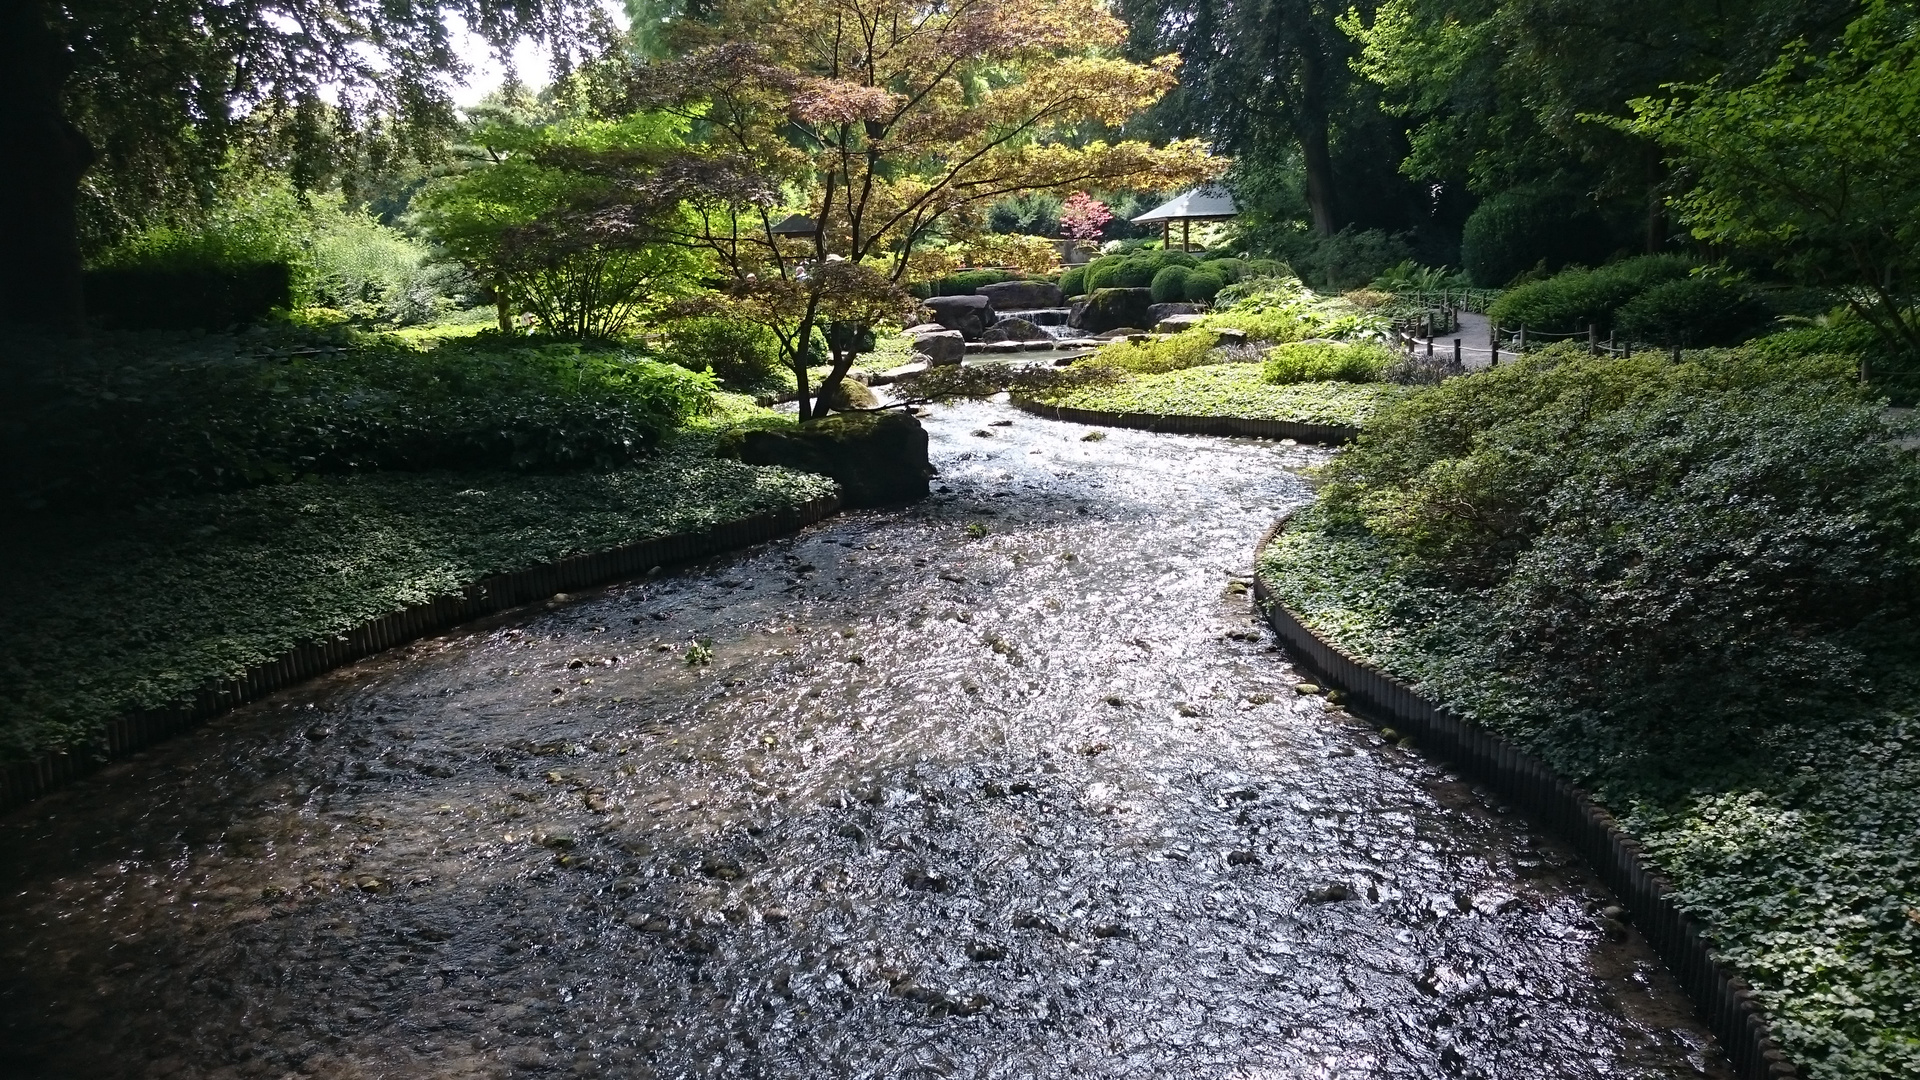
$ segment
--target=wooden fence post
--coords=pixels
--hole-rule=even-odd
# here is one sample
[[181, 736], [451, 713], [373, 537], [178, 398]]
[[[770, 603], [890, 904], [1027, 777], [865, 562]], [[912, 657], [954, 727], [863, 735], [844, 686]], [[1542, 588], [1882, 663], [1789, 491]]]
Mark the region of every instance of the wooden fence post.
[[1587, 340], [1590, 356], [1598, 355], [1599, 350], [1598, 346], [1597, 331], [1597, 327], [1595, 323], [1589, 322], [1587, 329]]

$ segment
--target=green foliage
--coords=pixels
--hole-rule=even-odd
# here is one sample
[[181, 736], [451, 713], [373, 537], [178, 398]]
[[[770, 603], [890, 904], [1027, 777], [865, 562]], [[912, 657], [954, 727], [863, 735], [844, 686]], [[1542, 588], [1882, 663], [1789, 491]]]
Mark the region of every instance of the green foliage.
[[1028, 192], [998, 201], [987, 209], [987, 227], [997, 233], [1052, 237], [1062, 235], [1061, 224], [1063, 196], [1050, 192]]
[[1193, 302], [1209, 302], [1228, 284], [1222, 274], [1209, 265], [1190, 271], [1183, 281], [1182, 299]]
[[1165, 303], [1185, 300], [1190, 272], [1185, 266], [1170, 265], [1161, 268], [1153, 277], [1150, 285], [1153, 300], [1157, 303]]
[[[240, 188], [218, 202], [202, 216], [179, 223], [162, 223], [126, 236], [92, 260], [92, 267], [107, 269], [182, 269], [274, 263], [301, 265], [311, 230], [310, 213], [288, 184], [263, 184]], [[306, 281], [296, 282], [299, 298], [304, 298]]]
[[962, 270], [917, 287], [914, 292], [923, 299], [935, 296], [971, 295], [981, 286], [1021, 279], [1021, 274], [992, 268]]
[[1847, 290], [1852, 303], [1893, 345], [1920, 353], [1920, 330], [1906, 306], [1920, 272], [1920, 121], [1912, 103], [1920, 99], [1920, 43], [1911, 6], [1875, 1], [1848, 27], [1838, 48], [1819, 56], [1802, 41], [1789, 47], [1759, 79], [1740, 85], [1716, 79], [1678, 89], [1674, 97], [1636, 99], [1633, 121], [1616, 121], [1617, 127], [1660, 142], [1691, 172], [1694, 184], [1680, 201], [1681, 216], [1698, 238], [1767, 256], [1803, 282]]
[[457, 265], [435, 261], [429, 248], [363, 212], [334, 211], [315, 215], [311, 241], [303, 260], [310, 303], [335, 308], [358, 320], [404, 326], [426, 324], [472, 304], [476, 290], [470, 277]]
[[1088, 291], [1087, 281], [1088, 271], [1085, 266], [1075, 266], [1063, 271], [1059, 284], [1065, 297], [1071, 298], [1083, 295]]
[[1436, 292], [1446, 290], [1464, 290], [1470, 286], [1471, 280], [1464, 274], [1456, 274], [1446, 267], [1431, 267], [1419, 265], [1411, 258], [1387, 269], [1373, 279], [1368, 288], [1389, 292]]
[[662, 242], [655, 234], [688, 212], [678, 207], [628, 207], [619, 228], [603, 227], [600, 202], [614, 195], [614, 184], [598, 171], [574, 165], [602, 154], [643, 155], [664, 153], [682, 145], [687, 121], [655, 113], [638, 113], [619, 120], [568, 120], [540, 126], [502, 121], [484, 125], [474, 139], [487, 156], [466, 170], [428, 184], [414, 199], [418, 220], [429, 236], [493, 290], [508, 314], [530, 313], [544, 332], [562, 337], [605, 340], [618, 337], [634, 323], [693, 290], [704, 263], [681, 245]]
[[1137, 342], [1126, 340], [1115, 341], [1103, 346], [1082, 364], [1109, 368], [1133, 374], [1151, 374], [1168, 372], [1219, 362], [1220, 356], [1216, 348], [1217, 335], [1212, 330], [1192, 329], [1164, 338]]
[[1277, 346], [1267, 351], [1261, 374], [1269, 382], [1279, 384], [1332, 381], [1362, 383], [1382, 381], [1386, 370], [1399, 359], [1392, 350], [1375, 343], [1350, 343], [1317, 340], [1293, 342]]
[[1102, 256], [1088, 264], [1086, 282], [1089, 291], [1105, 288], [1150, 288], [1161, 271], [1169, 267], [1192, 269], [1198, 262], [1186, 253], [1174, 251], [1140, 251], [1134, 253]]
[[1291, 277], [1249, 278], [1236, 285], [1224, 287], [1214, 296], [1214, 311], [1202, 320], [1201, 326], [1242, 330], [1252, 341], [1289, 342], [1306, 338], [1355, 339], [1384, 335], [1389, 328], [1385, 319], [1339, 297], [1322, 297]]
[[1570, 270], [1507, 290], [1489, 307], [1488, 315], [1493, 324], [1508, 328], [1524, 326], [1537, 331], [1567, 333], [1583, 330], [1591, 322], [1603, 336], [1613, 329], [1616, 311], [1653, 286], [1687, 277], [1691, 263], [1675, 256], [1640, 256], [1594, 270]]
[[385, 469], [520, 469], [550, 471], [618, 466], [645, 454], [669, 430], [711, 406], [712, 382], [704, 376], [621, 351], [591, 351], [565, 344], [503, 344], [494, 339], [448, 340], [420, 349], [386, 337], [288, 332], [282, 335], [212, 336], [182, 340], [137, 335], [99, 336], [87, 343], [49, 342], [23, 349], [5, 374], [15, 391], [5, 402], [14, 468], [8, 474], [29, 498], [73, 501], [240, 487], [309, 475]]
[[1365, 424], [1376, 408], [1407, 393], [1405, 388], [1387, 385], [1332, 382], [1277, 385], [1266, 381], [1258, 364], [1222, 363], [1136, 376], [1120, 381], [1071, 388], [1035, 396], [1054, 405], [1102, 411], [1194, 416], [1227, 416], [1353, 426]]
[[821, 477], [712, 459], [693, 447], [675, 448], [637, 467], [602, 473], [531, 477], [521, 473], [391, 473], [338, 477], [148, 504], [135, 514], [87, 518], [15, 517], [0, 534], [0, 552], [12, 569], [0, 586], [0, 757], [16, 759], [57, 747], [84, 748], [99, 738], [105, 722], [128, 710], [161, 707], [183, 700], [208, 681], [235, 676], [304, 642], [329, 639], [377, 616], [453, 593], [485, 577], [670, 534], [693, 532], [757, 512], [788, 507], [829, 493], [834, 485]]
[[1591, 264], [1603, 261], [1611, 244], [1606, 227], [1592, 209], [1573, 196], [1555, 188], [1527, 186], [1501, 192], [1483, 201], [1465, 223], [1460, 254], [1466, 272], [1475, 284], [1487, 288], [1504, 287], [1538, 264], [1552, 271], [1571, 264]]
[[681, 319], [670, 326], [670, 337], [661, 358], [692, 370], [710, 373], [729, 389], [742, 392], [758, 391], [780, 381], [786, 370], [780, 359], [779, 342], [770, 330], [745, 320], [720, 316]]
[[1802, 1072], [1828, 1079], [1908, 1076], [1920, 1061], [1920, 968], [1914, 961], [1920, 834], [1902, 825], [1920, 811], [1920, 671], [1915, 630], [1920, 593], [1920, 462], [1892, 445], [1878, 407], [1853, 385], [1844, 359], [1742, 350], [1689, 353], [1683, 363], [1589, 359], [1569, 349], [1429, 389], [1378, 412], [1358, 445], [1324, 471], [1324, 505], [1301, 515], [1259, 561], [1263, 577], [1311, 626], [1458, 711], [1507, 735], [1612, 806], [1713, 934], [1717, 949], [1754, 983]]
[[1282, 234], [1275, 246], [1296, 275], [1316, 287], [1342, 291], [1367, 284], [1388, 268], [1411, 258], [1413, 253], [1404, 241], [1381, 230], [1348, 228], [1329, 236], [1304, 231]]
[[1616, 323], [1618, 331], [1630, 340], [1697, 346], [1735, 345], [1764, 326], [1770, 314], [1753, 289], [1742, 282], [1723, 278], [1698, 276], [1674, 279], [1651, 287], [1617, 309]]

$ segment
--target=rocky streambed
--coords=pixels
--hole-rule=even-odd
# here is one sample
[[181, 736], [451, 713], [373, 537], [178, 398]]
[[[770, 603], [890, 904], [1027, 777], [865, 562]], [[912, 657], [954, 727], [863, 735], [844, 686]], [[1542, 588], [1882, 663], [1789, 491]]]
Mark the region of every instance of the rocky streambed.
[[1077, 428], [974, 403], [933, 411], [936, 496], [907, 508], [853, 513], [790, 540], [419, 643], [238, 712], [0, 821], [0, 1073], [25, 1077], [1662, 1077], [1726, 1074], [1684, 998], [1567, 853], [1436, 765], [1394, 746], [1310, 693], [1251, 616], [1245, 585], [1255, 539], [1308, 489], [1293, 472], [1325, 452], [1286, 445]]

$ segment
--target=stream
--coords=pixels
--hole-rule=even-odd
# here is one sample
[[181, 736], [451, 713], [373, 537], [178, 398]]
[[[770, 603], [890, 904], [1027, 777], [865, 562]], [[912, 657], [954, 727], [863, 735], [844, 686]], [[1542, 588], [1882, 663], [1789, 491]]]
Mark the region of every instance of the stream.
[[1318, 447], [1084, 428], [975, 402], [931, 410], [936, 494], [907, 508], [848, 513], [784, 541], [515, 613], [387, 653], [237, 711], [0, 819], [0, 1075], [10, 1077], [1225, 1078], [1659, 1078], [1730, 1075], [1689, 1004], [1638, 935], [1605, 917], [1612, 901], [1564, 848], [1448, 771], [1308, 693], [1253, 613], [1246, 589], [1255, 540], [1310, 491], [1296, 470], [1327, 460]]

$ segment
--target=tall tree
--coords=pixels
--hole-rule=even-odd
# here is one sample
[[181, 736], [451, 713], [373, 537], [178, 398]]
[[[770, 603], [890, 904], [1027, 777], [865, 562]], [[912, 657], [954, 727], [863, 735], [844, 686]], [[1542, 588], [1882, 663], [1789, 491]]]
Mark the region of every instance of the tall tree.
[[1179, 135], [1206, 137], [1241, 159], [1243, 167], [1272, 162], [1299, 163], [1312, 227], [1323, 236], [1337, 232], [1351, 217], [1341, 205], [1341, 185], [1336, 174], [1335, 146], [1344, 123], [1376, 111], [1365, 95], [1355, 97], [1357, 79], [1348, 66], [1357, 49], [1337, 23], [1350, 4], [1325, 0], [1122, 0], [1121, 8], [1132, 27], [1131, 44], [1136, 56], [1170, 49], [1183, 61], [1183, 87], [1160, 111], [1160, 122]]
[[[1124, 29], [1099, 0], [778, 0], [723, 5], [695, 30], [716, 43], [696, 44], [674, 61], [642, 65], [636, 79], [637, 101], [682, 112], [706, 138], [699, 153], [674, 162], [607, 154], [608, 175], [621, 175], [635, 206], [652, 205], [664, 189], [678, 193], [693, 211], [694, 226], [677, 237], [714, 259], [735, 309], [773, 329], [798, 380], [803, 418], [827, 411], [866, 331], [881, 318], [911, 307], [902, 286], [951, 255], [931, 250], [935, 240], [958, 246], [984, 232], [985, 210], [995, 201], [1024, 192], [1126, 187], [1158, 189], [1213, 177], [1224, 166], [1195, 141], [1162, 146], [1084, 139], [1087, 128], [1116, 128], [1175, 85], [1176, 60], [1135, 64], [1113, 57]], [[815, 394], [808, 382], [815, 328], [825, 329], [832, 367]], [[806, 219], [779, 229], [789, 210]]]
[[429, 0], [417, 4], [384, 0], [265, 0], [235, 5], [188, 0], [0, 0], [0, 241], [0, 322], [77, 330], [83, 315], [79, 230], [83, 189], [90, 175], [93, 207], [130, 215], [156, 203], [191, 203], [238, 146], [250, 143], [301, 182], [319, 179], [346, 144], [376, 136], [405, 146], [452, 123], [448, 76], [460, 73], [448, 19], [455, 16], [484, 38], [502, 45], [527, 35], [548, 41], [562, 57], [581, 52], [604, 25], [593, 6], [569, 0]]

